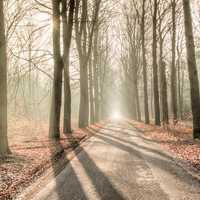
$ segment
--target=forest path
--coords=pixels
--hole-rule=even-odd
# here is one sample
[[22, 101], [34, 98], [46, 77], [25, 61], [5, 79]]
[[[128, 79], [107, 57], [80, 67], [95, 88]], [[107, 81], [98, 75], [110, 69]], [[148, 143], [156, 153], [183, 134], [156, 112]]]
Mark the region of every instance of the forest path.
[[66, 167], [57, 177], [52, 180], [38, 193], [34, 196], [34, 200], [87, 200], [120, 200], [124, 199], [135, 200], [196, 200], [200, 198], [200, 184], [196, 181], [181, 168], [176, 165], [173, 160], [161, 150], [159, 146], [143, 138], [142, 134], [125, 122], [114, 121], [109, 123], [94, 136], [90, 138], [81, 150], [82, 150]]

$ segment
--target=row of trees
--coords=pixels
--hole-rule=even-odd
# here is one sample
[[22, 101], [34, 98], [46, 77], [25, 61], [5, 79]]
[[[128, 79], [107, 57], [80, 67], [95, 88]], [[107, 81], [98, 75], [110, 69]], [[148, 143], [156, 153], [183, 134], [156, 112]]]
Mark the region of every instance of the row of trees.
[[[78, 120], [79, 124], [79, 128], [84, 128], [90, 124], [96, 123], [106, 115], [106, 111], [107, 103], [106, 96], [109, 90], [110, 84], [108, 83], [110, 78], [112, 78], [112, 66], [110, 66], [110, 55], [109, 51], [110, 46], [107, 35], [109, 34], [109, 23], [107, 20], [113, 15], [112, 8], [107, 8], [108, 5], [112, 5], [106, 1], [100, 0], [94, 1], [77, 1], [75, 12], [74, 28], [76, 48], [78, 52], [78, 56], [80, 73], [80, 96], [79, 115]], [[79, 13], [79, 9], [82, 8]]]
[[[101, 0], [92, 1], [78, 0], [63, 1], [57, 0], [58, 1], [52, 0], [53, 10], [53, 41], [54, 63], [54, 70], [52, 102], [50, 117], [50, 125], [49, 134], [51, 138], [60, 138], [60, 119], [62, 96], [62, 80], [64, 79], [64, 102], [63, 132], [68, 133], [72, 132], [71, 123], [71, 98], [70, 75], [69, 65], [70, 55], [70, 46], [73, 35], [74, 37], [73, 43], [75, 43], [78, 54], [78, 60], [80, 72], [80, 89], [79, 122], [79, 127], [82, 128], [87, 127], [91, 123], [97, 122], [101, 117], [103, 106], [100, 102], [103, 102], [103, 80], [105, 76], [106, 65], [108, 64], [108, 45], [104, 39], [106, 30], [105, 31], [106, 26], [104, 21], [106, 13], [103, 7], [101, 6], [104, 2]], [[61, 46], [60, 39], [64, 39]], [[64, 55], [60, 55], [62, 51]], [[62, 74], [65, 74], [63, 79]], [[63, 31], [61, 35], [61, 30]]]
[[[90, 123], [96, 122], [105, 115], [107, 100], [102, 93], [107, 93], [108, 89], [104, 85], [109, 84], [109, 80], [108, 76], [112, 77], [112, 71], [109, 65], [110, 56], [108, 52], [109, 50], [109, 44], [107, 36], [108, 28], [106, 17], [109, 18], [112, 12], [109, 13], [105, 1], [101, 0], [89, 1], [91, 0], [52, 0], [51, 3], [45, 1], [31, 0], [32, 1], [21, 0], [16, 2], [9, 0], [8, 2], [1, 1], [1, 34], [1, 79], [1, 123], [0, 132], [1, 136], [0, 145], [0, 154], [5, 154], [9, 153], [7, 132], [7, 97], [12, 96], [11, 102], [12, 108], [19, 110], [23, 101], [22, 107], [25, 111], [26, 116], [30, 117], [30, 120], [34, 120], [33, 116], [37, 111], [41, 113], [39, 103], [45, 98], [51, 95], [51, 101], [49, 123], [49, 137], [54, 139], [60, 137], [61, 121], [63, 122], [62, 128], [64, 133], [72, 133], [71, 121], [72, 93], [77, 88], [77, 80], [79, 81], [80, 89], [79, 124], [80, 128], [86, 127]], [[54, 64], [53, 74], [47, 66]], [[47, 89], [50, 85], [52, 88], [49, 93], [44, 87], [47, 82]], [[50, 24], [52, 24], [52, 35], [48, 34], [50, 31]], [[38, 73], [42, 74], [40, 80]], [[47, 105], [43, 106], [44, 112]], [[10, 80], [6, 80], [8, 74]], [[8, 85], [8, 93], [5, 87]], [[62, 110], [64, 116], [61, 118]], [[75, 59], [76, 67], [73, 63]], [[37, 23], [41, 24], [38, 27]], [[5, 64], [8, 60], [8, 65]], [[48, 49], [51, 47], [52, 51]], [[45, 32], [46, 36], [43, 37]], [[49, 21], [49, 15], [51, 20]]]
[[[169, 119], [173, 119], [174, 123], [183, 118], [184, 112], [184, 96], [187, 95], [184, 89], [186, 79], [185, 74], [189, 75], [191, 107], [193, 120], [193, 138], [200, 138], [199, 126], [200, 128], [200, 112], [199, 85], [195, 49], [194, 43], [193, 24], [190, 1], [188, 0], [177, 0], [161, 1], [157, 0], [149, 1], [144, 0], [142, 1], [129, 1], [129, 3], [123, 5], [123, 17], [126, 22], [121, 25], [123, 37], [121, 38], [122, 48], [120, 62], [122, 64], [124, 74], [123, 87], [126, 91], [125, 97], [128, 107], [128, 115], [140, 121], [142, 116], [141, 107], [144, 112], [144, 121], [148, 124], [153, 117], [156, 125], [169, 124]], [[188, 71], [185, 73], [184, 64], [186, 59], [183, 57], [187, 57]], [[185, 41], [184, 38], [184, 30], [185, 28]], [[143, 101], [139, 101], [142, 97]]]

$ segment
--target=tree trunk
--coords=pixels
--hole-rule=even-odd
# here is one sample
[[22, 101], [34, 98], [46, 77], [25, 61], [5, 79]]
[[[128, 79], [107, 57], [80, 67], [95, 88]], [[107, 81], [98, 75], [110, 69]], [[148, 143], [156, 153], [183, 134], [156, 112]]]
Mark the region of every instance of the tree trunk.
[[183, 118], [182, 111], [182, 104], [183, 98], [182, 100], [181, 86], [182, 82], [181, 77], [181, 65], [180, 60], [181, 62], [181, 56], [179, 51], [179, 47], [177, 44], [177, 56], [178, 54], [177, 63], [177, 69], [178, 75], [177, 73], [178, 88], [178, 99], [179, 113], [179, 117], [182, 121]]
[[94, 33], [94, 49], [93, 56], [94, 56], [93, 60], [93, 64], [94, 78], [94, 95], [95, 99], [94, 97], [95, 109], [95, 122], [98, 122], [99, 120], [99, 81], [98, 70], [99, 72], [98, 67], [98, 51], [97, 47], [98, 41], [98, 30], [96, 26], [96, 29]]
[[192, 18], [191, 14], [190, 1], [188, 0], [183, 0], [184, 17], [185, 23], [185, 33], [187, 50], [187, 54], [188, 68], [190, 84], [191, 99], [191, 103], [193, 119], [193, 137], [196, 138], [200, 138], [200, 103], [199, 84], [198, 77], [196, 60], [195, 56], [195, 52], [194, 39], [193, 33]]
[[160, 70], [161, 86], [161, 96], [162, 112], [162, 120], [164, 124], [169, 124], [168, 107], [167, 89], [166, 70], [166, 65], [165, 63], [161, 58], [160, 63]]
[[180, 97], [180, 114], [182, 121], [184, 116], [182, 115], [184, 114], [183, 111], [183, 103], [184, 95], [184, 91], [185, 81], [184, 83], [185, 78], [185, 74], [184, 70], [182, 70], [181, 77], [181, 82]]
[[[136, 95], [136, 86], [134, 85], [135, 83], [130, 81], [129, 79], [128, 83], [128, 87], [130, 91], [127, 93], [131, 95], [132, 96], [128, 98], [130, 99], [129, 102], [129, 106], [127, 107], [131, 107], [128, 109], [131, 111], [131, 115], [130, 116], [135, 120], [137, 120], [137, 110], [136, 106], [137, 108]], [[130, 85], [133, 85], [131, 88]]]
[[[79, 56], [80, 74], [80, 96], [79, 117], [79, 128], [84, 128], [88, 126], [89, 118], [89, 106], [88, 87], [88, 63], [91, 50], [87, 52], [87, 35], [88, 37], [86, 25], [87, 19], [87, 7], [88, 2], [83, 0], [82, 1], [76, 0], [75, 15], [75, 25], [76, 43], [78, 51]], [[79, 20], [80, 2], [81, 2], [82, 2], [81, 17]], [[90, 47], [91, 49], [91, 43], [88, 48]]]
[[145, 6], [146, 0], [143, 0], [142, 11], [142, 22], [141, 26], [142, 40], [142, 48], [143, 64], [143, 79], [144, 95], [144, 106], [145, 122], [147, 124], [149, 124], [149, 112], [148, 99], [147, 82], [147, 66], [146, 57], [145, 40]]
[[89, 89], [90, 105], [90, 124], [94, 124], [94, 120], [95, 122], [94, 117], [95, 119], [94, 112], [94, 89], [93, 84], [94, 86], [93, 82], [94, 84], [93, 77], [92, 63], [90, 58], [89, 63]]
[[91, 31], [87, 32], [87, 22], [88, 8], [88, 3], [86, 0], [82, 0], [82, 8], [81, 21], [79, 18], [79, 5], [80, 1], [76, 0], [75, 19], [75, 24], [76, 42], [79, 55], [80, 73], [80, 97], [79, 118], [79, 128], [83, 128], [87, 126], [88, 126], [89, 116], [89, 107], [88, 86], [88, 62], [91, 55], [92, 44], [93, 42], [93, 38], [95, 26], [98, 20], [99, 10], [101, 0], [95, 1], [95, 8], [93, 18], [92, 20]]
[[172, 56], [171, 73], [171, 103], [173, 116], [173, 120], [177, 120], [177, 78], [176, 61], [176, 18], [176, 0], [171, 0], [172, 8]]
[[88, 65], [84, 63], [86, 63], [86, 62], [84, 58], [81, 59], [80, 70], [80, 100], [79, 117], [79, 128], [84, 128], [88, 126], [89, 114], [89, 106], [88, 89]]
[[69, 64], [70, 49], [72, 34], [73, 23], [74, 9], [74, 4], [75, 4], [74, 0], [70, 0], [69, 5], [69, 10], [68, 19], [66, 14], [67, 10], [66, 0], [62, 0], [62, 6], [63, 10], [62, 11], [63, 31], [63, 40], [64, 52], [63, 56], [64, 72], [64, 117], [63, 132], [66, 133], [71, 133], [71, 92], [70, 83]]
[[140, 107], [139, 94], [138, 85], [138, 81], [137, 79], [135, 86], [136, 86], [135, 90], [136, 92], [135, 96], [136, 102], [137, 116], [137, 120], [140, 121], [141, 121], [141, 112]]
[[155, 114], [154, 112], [155, 118], [155, 123], [156, 125], [160, 125], [160, 109], [159, 96], [158, 81], [158, 77], [157, 54], [157, 10], [158, 4], [157, 0], [154, 0], [154, 6], [153, 23], [153, 43], [152, 47], [153, 55], [153, 80], [154, 98], [154, 106]]
[[151, 82], [150, 87], [151, 85], [150, 92], [150, 98], [151, 112], [151, 119], [155, 118], [154, 117], [154, 107], [153, 103], [154, 105], [153, 98], [154, 94], [153, 89], [154, 91], [153, 86], [153, 70], [151, 73]]
[[0, 155], [3, 156], [4, 156], [10, 152], [8, 144], [7, 131], [7, 59], [6, 46], [5, 31], [3, 7], [3, 1], [0, 1], [0, 45]]
[[[105, 101], [106, 103], [105, 87], [104, 89], [105, 83], [104, 84], [105, 76], [105, 64], [103, 64], [101, 63], [102, 59], [102, 53], [99, 57], [99, 84], [98, 83], [99, 87], [99, 120], [105, 119], [106, 115], [107, 115], [106, 110]], [[108, 54], [108, 48], [106, 48], [106, 54]], [[106, 47], [108, 45], [107, 43]]]
[[53, 46], [54, 64], [53, 87], [52, 96], [52, 100], [50, 116], [49, 135], [50, 138], [59, 138], [60, 136], [60, 115], [61, 109], [62, 89], [62, 80], [63, 62], [61, 57], [60, 42], [60, 0], [52, 0], [53, 12]]
[[159, 60], [160, 74], [160, 98], [161, 102], [162, 118], [162, 122], [165, 124], [169, 124], [168, 106], [168, 98], [167, 87], [166, 70], [166, 65], [163, 59], [163, 45], [164, 39], [162, 33], [162, 22], [160, 19], [159, 28], [159, 40], [160, 56]]

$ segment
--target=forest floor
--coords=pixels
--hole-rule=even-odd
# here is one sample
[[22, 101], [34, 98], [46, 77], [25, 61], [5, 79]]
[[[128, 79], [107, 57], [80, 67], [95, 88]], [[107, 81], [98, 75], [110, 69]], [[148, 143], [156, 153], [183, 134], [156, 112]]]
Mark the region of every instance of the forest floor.
[[175, 125], [174, 126], [171, 122], [169, 126], [161, 127], [153, 125], [147, 125], [143, 123], [135, 121], [129, 121], [133, 126], [144, 133], [145, 138], [146, 138], [161, 145], [161, 147], [168, 151], [170, 153], [175, 157], [179, 159], [187, 168], [195, 173], [198, 173], [199, 178], [200, 176], [200, 140], [193, 140], [192, 135], [192, 129], [190, 125], [191, 123], [187, 121], [185, 122], [179, 122]]
[[78, 129], [71, 134], [67, 135], [62, 134], [60, 141], [50, 141], [48, 138], [48, 125], [44, 123], [39, 124], [36, 128], [33, 123], [32, 125], [26, 121], [21, 121], [21, 123], [13, 123], [13, 125], [9, 127], [9, 135], [10, 147], [12, 154], [4, 158], [0, 158], [0, 200], [12, 199], [19, 193], [29, 186], [45, 172], [48, 168], [52, 168], [62, 156], [64, 152], [70, 152], [79, 145], [79, 143], [87, 139], [91, 135], [87, 132], [83, 130]]

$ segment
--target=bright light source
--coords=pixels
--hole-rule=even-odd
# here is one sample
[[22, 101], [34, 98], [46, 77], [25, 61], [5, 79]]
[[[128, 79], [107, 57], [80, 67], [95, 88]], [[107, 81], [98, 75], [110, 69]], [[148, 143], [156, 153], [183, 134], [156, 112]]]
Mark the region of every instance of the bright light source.
[[121, 117], [119, 113], [113, 113], [112, 118], [118, 120], [116, 119], [120, 119], [120, 117]]

